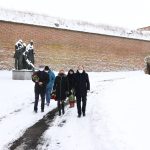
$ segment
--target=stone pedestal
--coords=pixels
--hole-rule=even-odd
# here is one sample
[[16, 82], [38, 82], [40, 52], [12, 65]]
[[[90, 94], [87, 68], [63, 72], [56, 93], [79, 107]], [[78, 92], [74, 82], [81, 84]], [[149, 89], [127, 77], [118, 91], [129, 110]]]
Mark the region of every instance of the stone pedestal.
[[31, 80], [32, 74], [33, 74], [33, 70], [28, 70], [22, 69], [24, 70], [12, 70], [12, 79], [15, 80]]

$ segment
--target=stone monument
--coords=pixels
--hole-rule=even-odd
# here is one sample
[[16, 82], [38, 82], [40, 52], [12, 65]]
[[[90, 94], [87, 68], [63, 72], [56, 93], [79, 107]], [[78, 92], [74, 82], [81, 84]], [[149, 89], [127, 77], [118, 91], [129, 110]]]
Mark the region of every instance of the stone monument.
[[34, 62], [34, 54], [33, 41], [31, 40], [29, 44], [26, 47], [26, 44], [21, 41], [23, 40], [19, 40], [15, 45], [15, 52], [14, 56], [15, 60], [15, 68], [16, 69], [12, 70], [12, 79], [15, 80], [31, 80], [31, 76], [32, 76], [34, 69], [35, 71]]

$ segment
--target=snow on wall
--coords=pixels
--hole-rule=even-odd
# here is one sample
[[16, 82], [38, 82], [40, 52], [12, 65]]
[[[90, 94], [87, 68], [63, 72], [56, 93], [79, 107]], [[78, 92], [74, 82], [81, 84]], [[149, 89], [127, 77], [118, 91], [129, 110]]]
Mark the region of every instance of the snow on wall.
[[60, 18], [52, 17], [45, 15], [37, 14], [30, 12], [25, 12], [13, 10], [11, 10], [0, 8], [0, 20], [3, 21], [7, 21], [26, 24], [42, 26], [58, 28], [71, 30], [76, 31], [86, 32], [99, 34], [115, 36], [122, 37], [130, 38], [134, 39], [145, 40], [150, 41], [150, 32], [146, 32], [142, 31], [127, 29], [119, 27], [109, 26], [111, 25], [98, 24], [94, 24], [83, 21], [68, 20]]

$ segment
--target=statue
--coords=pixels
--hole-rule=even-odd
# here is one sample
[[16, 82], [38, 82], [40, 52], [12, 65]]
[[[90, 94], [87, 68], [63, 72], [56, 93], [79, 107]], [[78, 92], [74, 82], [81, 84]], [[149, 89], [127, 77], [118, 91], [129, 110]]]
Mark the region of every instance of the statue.
[[15, 69], [18, 70], [22, 69], [22, 57], [23, 59], [22, 52], [23, 44], [22, 40], [18, 40], [20, 41], [16, 42], [15, 47], [15, 52], [14, 56], [15, 60]]
[[31, 70], [33, 69], [34, 71], [34, 51], [33, 44], [33, 40], [31, 40], [29, 44], [26, 46], [25, 42], [24, 44], [22, 40], [19, 40], [15, 45], [15, 56], [14, 54], [15, 62], [15, 69], [18, 70], [24, 69]]
[[34, 64], [34, 53], [35, 55], [33, 45], [33, 41], [32, 39], [28, 45], [27, 45], [26, 49], [27, 57], [30, 62], [30, 65], [29, 64], [28, 69], [32, 69], [32, 65], [31, 64]]

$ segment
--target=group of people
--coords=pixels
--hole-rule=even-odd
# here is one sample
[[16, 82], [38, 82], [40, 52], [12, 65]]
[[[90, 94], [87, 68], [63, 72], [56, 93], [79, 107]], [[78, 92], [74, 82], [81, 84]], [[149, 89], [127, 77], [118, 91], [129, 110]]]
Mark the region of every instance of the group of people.
[[17, 41], [15, 45], [15, 52], [14, 56], [15, 60], [15, 69], [17, 70], [26, 69], [30, 70], [34, 68], [34, 56], [35, 52], [34, 54], [33, 40], [32, 39], [28, 45], [25, 44], [27, 43], [23, 43], [23, 42], [21, 39]]
[[55, 76], [54, 72], [47, 66], [41, 66], [39, 67], [39, 71], [35, 72], [32, 76], [32, 81], [35, 82], [35, 95], [34, 112], [38, 113], [37, 112], [38, 110], [38, 106], [39, 96], [41, 96], [41, 112], [44, 112], [45, 100], [46, 97], [46, 102], [47, 106], [49, 106], [51, 97], [51, 93], [55, 93], [56, 97], [59, 115], [60, 117], [60, 115], [65, 113], [65, 106], [64, 108], [66, 98], [69, 97], [70, 94], [74, 93], [76, 97], [77, 107], [78, 117], [81, 117], [81, 115], [86, 116], [86, 107], [87, 97], [87, 93], [90, 89], [90, 84], [88, 75], [85, 71], [83, 66], [81, 65], [80, 65], [75, 73], [73, 69], [71, 69], [69, 70], [67, 75], [66, 75], [64, 70], [62, 69], [61, 69], [56, 77]]

